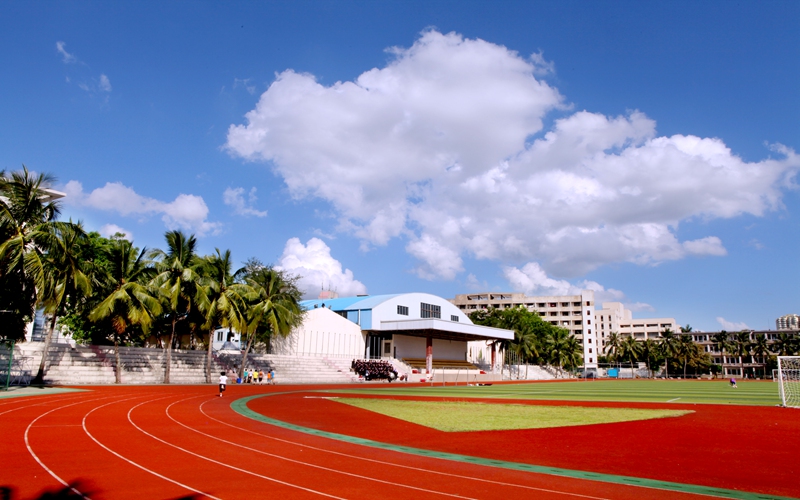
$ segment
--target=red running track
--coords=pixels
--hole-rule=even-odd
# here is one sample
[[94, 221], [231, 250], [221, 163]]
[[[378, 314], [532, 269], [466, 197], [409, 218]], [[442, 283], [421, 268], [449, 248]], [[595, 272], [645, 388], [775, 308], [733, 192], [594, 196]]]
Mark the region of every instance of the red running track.
[[[313, 389], [308, 387], [230, 387], [224, 398], [217, 398], [214, 386], [153, 386], [145, 387], [92, 387], [89, 391], [46, 396], [0, 399], [0, 427], [3, 431], [3, 449], [0, 458], [0, 485], [12, 489], [12, 499], [30, 499], [71, 484], [75, 492], [92, 499], [163, 498], [321, 498], [368, 498], [581, 499], [700, 498], [694, 495], [482, 466], [377, 449], [296, 432], [249, 419], [233, 411], [229, 405], [234, 399], [259, 393]], [[693, 466], [674, 466], [670, 439], [664, 447], [654, 445], [653, 427], [619, 427], [620, 423], [541, 431], [517, 431], [449, 434], [379, 416], [329, 400], [305, 398], [299, 392], [255, 399], [248, 406], [262, 414], [302, 425], [399, 444], [477, 456], [587, 470], [698, 483]], [[771, 461], [748, 472], [754, 479], [719, 485], [737, 474], [722, 474], [703, 484], [790, 496], [800, 496], [798, 482], [780, 472], [797, 466], [773, 457]], [[686, 431], [695, 427], [681, 451], [687, 464], [698, 461], [691, 441], [704, 436], [703, 422], [725, 417], [735, 421], [740, 413], [773, 408], [723, 407], [728, 413], [700, 405], [691, 407], [703, 418], [692, 420]], [[786, 444], [797, 441], [800, 431], [795, 417], [794, 425], [782, 420], [773, 433]], [[737, 438], [752, 447], [764, 424], [754, 422], [730, 432], [749, 431]], [[637, 464], [662, 463], [663, 478]], [[725, 469], [724, 457], [717, 457], [713, 468]], [[774, 440], [769, 437], [763, 447], [771, 453]], [[612, 453], [617, 459], [595, 461]], [[763, 451], [752, 449], [760, 462]], [[648, 422], [671, 423], [681, 418]], [[714, 430], [727, 424], [715, 421]], [[748, 412], [746, 419], [759, 417]]]

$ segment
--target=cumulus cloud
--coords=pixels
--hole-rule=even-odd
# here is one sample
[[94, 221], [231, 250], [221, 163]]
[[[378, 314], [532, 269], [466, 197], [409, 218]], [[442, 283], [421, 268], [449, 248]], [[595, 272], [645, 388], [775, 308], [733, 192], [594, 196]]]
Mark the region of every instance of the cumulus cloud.
[[88, 193], [84, 193], [82, 183], [71, 179], [66, 185], [64, 190], [67, 195], [64, 201], [68, 204], [89, 207], [97, 210], [114, 212], [124, 216], [145, 216], [161, 214], [162, 220], [168, 229], [181, 229], [196, 233], [200, 236], [210, 233], [218, 233], [221, 229], [221, 224], [207, 221], [209, 210], [202, 197], [188, 194], [180, 194], [172, 202], [165, 202], [139, 195], [133, 189], [118, 182], [109, 183]]
[[423, 32], [410, 48], [390, 48], [392, 59], [385, 67], [367, 70], [354, 80], [324, 86], [311, 75], [288, 70], [279, 74], [246, 117], [246, 124], [230, 126], [225, 147], [233, 156], [269, 163], [285, 182], [295, 199], [326, 199], [341, 218], [340, 227], [361, 238], [364, 247], [387, 244], [392, 238], [407, 238], [406, 250], [421, 261], [416, 273], [423, 277], [451, 279], [463, 270], [462, 255], [505, 262], [535, 260], [552, 275], [578, 276], [609, 262], [630, 262], [646, 265], [693, 256], [725, 256], [724, 244], [715, 234], [684, 242], [675, 234], [682, 220], [730, 218], [745, 214], [759, 216], [782, 207], [782, 193], [793, 181], [800, 159], [791, 148], [774, 146], [776, 157], [749, 163], [736, 156], [720, 139], [685, 135], [657, 136], [655, 121], [636, 110], [621, 116], [608, 116], [584, 110], [562, 116], [544, 131], [543, 122], [554, 109], [566, 110], [561, 94], [540, 77], [554, 68], [540, 53], [525, 57], [503, 46], [430, 30]]
[[521, 268], [513, 267], [504, 267], [503, 272], [506, 279], [514, 291], [523, 293], [527, 295], [536, 296], [578, 295], [584, 290], [594, 291], [595, 301], [598, 305], [607, 302], [621, 302], [629, 309], [633, 311], [654, 311], [653, 307], [648, 304], [640, 302], [631, 303], [626, 301], [626, 296], [622, 291], [611, 288], [606, 288], [597, 282], [589, 280], [584, 280], [574, 284], [566, 280], [562, 280], [551, 278], [537, 262], [530, 262]]
[[283, 253], [275, 267], [300, 277], [298, 285], [305, 298], [316, 298], [322, 290], [330, 289], [339, 293], [341, 297], [358, 295], [366, 293], [366, 285], [355, 279], [351, 270], [342, 268], [342, 264], [331, 256], [329, 247], [321, 240], [317, 238], [311, 238], [304, 246], [299, 238], [292, 238], [287, 241]]
[[716, 320], [721, 326], [723, 330], [730, 331], [735, 331], [748, 330], [750, 329], [746, 323], [742, 322], [733, 322], [725, 320], [723, 317], [717, 317]]
[[62, 60], [65, 64], [77, 62], [77, 58], [72, 54], [68, 53], [65, 48], [66, 44], [62, 41], [57, 41], [56, 46], [57, 52], [62, 56]]
[[110, 238], [118, 234], [122, 234], [124, 239], [131, 241], [133, 241], [133, 233], [117, 225], [113, 224], [106, 224], [100, 228], [99, 233], [105, 237]]
[[234, 213], [238, 215], [249, 216], [263, 217], [267, 216], [267, 212], [255, 209], [254, 205], [257, 200], [256, 193], [256, 188], [252, 187], [249, 191], [247, 201], [244, 197], [244, 188], [227, 188], [223, 194], [223, 202], [234, 209]]

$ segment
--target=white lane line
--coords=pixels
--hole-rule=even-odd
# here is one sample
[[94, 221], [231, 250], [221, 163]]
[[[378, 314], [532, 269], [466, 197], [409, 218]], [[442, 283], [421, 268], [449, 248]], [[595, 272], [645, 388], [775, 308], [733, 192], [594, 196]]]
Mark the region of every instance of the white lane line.
[[71, 491], [85, 499], [90, 500], [90, 498], [79, 491], [72, 486], [50, 469], [44, 463], [33, 450], [29, 441], [29, 432], [32, 426], [40, 419], [45, 416], [58, 410], [84, 403], [108, 398], [96, 398], [94, 399], [80, 401], [52, 409], [40, 415], [32, 421], [30, 423], [27, 427], [24, 434], [24, 440], [28, 451], [38, 464], [55, 479], [64, 486], [70, 488]]
[[[59, 403], [65, 401], [69, 401], [72, 399], [68, 399], [62, 400], [63, 399], [56, 400], [52, 400], [40, 401], [35, 404], [32, 404], [19, 406], [15, 408], [0, 412], [0, 416], [19, 410], [34, 407], [51, 405], [54, 403]], [[29, 402], [32, 400], [27, 400], [24, 402]]]
[[682, 399], [679, 397], [677, 398], [675, 398], [667, 401], [667, 403], [673, 402]]
[[[101, 447], [124, 461], [153, 475], [193, 492], [215, 500], [222, 500], [217, 497], [196, 489], [160, 474], [123, 456], [102, 443], [90, 433], [86, 427], [86, 420], [90, 414], [99, 409], [110, 405], [136, 398], [130, 398], [119, 400], [96, 407], [84, 415], [82, 422], [82, 426], [86, 434], [97, 444]], [[167, 399], [165, 397], [157, 399]]]
[[208, 401], [203, 402], [200, 406], [200, 412], [208, 418], [226, 426], [269, 439], [318, 451], [353, 459], [359, 460], [421, 472], [450, 477], [503, 486], [513, 487], [535, 491], [558, 494], [593, 500], [611, 500], [607, 498], [591, 496], [582, 494], [518, 484], [450, 473], [422, 468], [359, 456], [313, 446], [300, 442], [283, 439], [253, 431], [243, 427], [239, 427], [224, 421], [215, 418], [206, 413], [203, 407]]
[[286, 457], [281, 455], [270, 453], [226, 440], [213, 435], [202, 432], [178, 421], [172, 417], [169, 411], [172, 406], [181, 402], [191, 399], [196, 399], [194, 398], [188, 398], [174, 402], [166, 408], [166, 413], [168, 418], [179, 425], [189, 430], [199, 434], [219, 441], [237, 447], [260, 454], [289, 462], [356, 478], [414, 490], [427, 493], [463, 499], [476, 500], [470, 497], [433, 490], [390, 481], [383, 480], [371, 477], [343, 471]]
[[154, 400], [141, 403], [131, 408], [128, 413], [128, 421], [137, 429], [144, 434], [162, 443], [175, 448], [188, 454], [221, 466], [241, 472], [273, 482], [323, 496], [340, 500], [347, 500], [347, 499], [311, 489], [252, 472], [244, 469], [241, 469], [196, 453], [168, 442], [146, 431], [134, 423], [131, 417], [133, 410], [143, 405], [156, 400]]

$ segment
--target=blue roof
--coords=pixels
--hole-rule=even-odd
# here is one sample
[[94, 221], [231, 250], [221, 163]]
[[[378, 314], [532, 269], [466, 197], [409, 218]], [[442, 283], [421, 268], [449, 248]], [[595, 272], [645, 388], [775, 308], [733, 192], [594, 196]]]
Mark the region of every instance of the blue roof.
[[312, 309], [316, 306], [329, 308], [334, 311], [355, 310], [363, 310], [372, 309], [376, 306], [388, 300], [402, 294], [389, 294], [385, 295], [350, 297], [333, 299], [318, 299], [301, 301], [300, 304], [304, 309], [308, 310]]

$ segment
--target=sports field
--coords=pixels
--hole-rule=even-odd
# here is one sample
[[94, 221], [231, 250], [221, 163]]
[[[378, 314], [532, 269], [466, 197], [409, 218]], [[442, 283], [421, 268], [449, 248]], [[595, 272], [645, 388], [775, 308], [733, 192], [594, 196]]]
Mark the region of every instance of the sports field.
[[[80, 391], [0, 398], [0, 424], [5, 442], [0, 457], [0, 487], [7, 499], [38, 499], [43, 493], [63, 490], [81, 498], [244, 498], [390, 498], [551, 499], [660, 499], [733, 498], [747, 500], [800, 498], [800, 471], [795, 449], [800, 430], [800, 411], [775, 407], [777, 386], [770, 382], [741, 382], [738, 390], [719, 382], [641, 381], [592, 381], [508, 384], [479, 387], [432, 387], [424, 385], [368, 384], [361, 386], [230, 386], [223, 399], [216, 396], [216, 386], [81, 387]], [[391, 414], [393, 408], [410, 402], [416, 406], [443, 405], [430, 413], [452, 412], [448, 404], [488, 411], [512, 407], [522, 412], [509, 421], [540, 418], [529, 415], [561, 413], [567, 426], [481, 430], [442, 430]], [[389, 408], [385, 414], [347, 403], [346, 399], [378, 401]], [[632, 420], [620, 419], [623, 413], [646, 415]], [[596, 415], [611, 415], [611, 420], [595, 419]]]
[[[728, 381], [660, 380], [589, 380], [577, 382], [539, 383], [512, 383], [494, 384], [490, 386], [420, 386], [409, 388], [399, 384], [388, 389], [381, 388], [381, 393], [418, 396], [441, 397], [495, 398], [533, 400], [588, 401], [673, 403], [692, 404], [721, 404], [774, 406], [780, 403], [777, 383], [766, 381], [739, 381], [737, 389], [731, 388]], [[358, 393], [365, 392], [359, 388]]]

